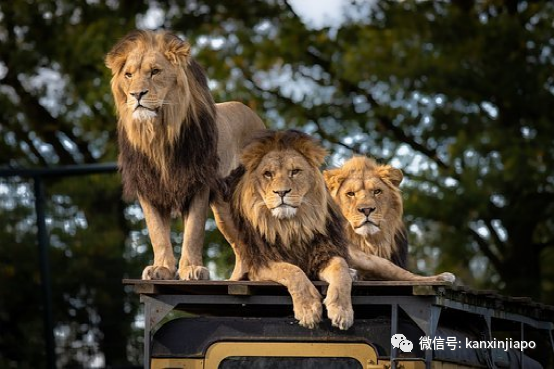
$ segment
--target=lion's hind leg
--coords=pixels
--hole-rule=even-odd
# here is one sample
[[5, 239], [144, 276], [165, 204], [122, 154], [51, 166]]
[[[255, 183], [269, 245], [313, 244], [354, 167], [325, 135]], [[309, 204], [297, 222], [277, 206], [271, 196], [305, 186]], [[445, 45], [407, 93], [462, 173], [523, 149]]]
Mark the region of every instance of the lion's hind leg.
[[248, 269], [241, 255], [241, 251], [245, 247], [240, 247], [238, 243], [242, 242], [238, 234], [237, 228], [233, 221], [230, 211], [229, 204], [218, 198], [213, 201], [211, 206], [216, 224], [218, 228], [232, 248], [235, 256], [235, 263], [234, 268], [229, 280], [236, 281], [247, 279]]
[[328, 316], [331, 321], [333, 326], [337, 327], [342, 330], [346, 330], [353, 325], [354, 315], [351, 300], [351, 296], [352, 278], [346, 261], [340, 257], [334, 257], [329, 262], [325, 268], [320, 271], [319, 278], [329, 283], [327, 295], [323, 303], [326, 305]]
[[175, 279], [176, 273], [176, 261], [171, 244], [170, 237], [170, 216], [162, 213], [155, 208], [147, 201], [140, 197], [139, 199], [145, 218], [149, 234], [153, 249], [154, 257], [153, 265], [148, 266], [143, 270], [142, 277], [143, 280], [170, 280]]
[[322, 313], [321, 296], [313, 284], [302, 270], [298, 267], [292, 264], [284, 262], [272, 262], [269, 266], [258, 268], [251, 276], [251, 280], [262, 281], [273, 281], [284, 285], [288, 290], [292, 298], [294, 314], [300, 325], [307, 328], [312, 329], [321, 321]]
[[431, 276], [423, 276], [417, 275], [397, 266], [388, 260], [375, 255], [369, 255], [353, 247], [349, 247], [350, 266], [360, 271], [364, 275], [374, 279], [396, 281], [433, 281], [440, 282], [444, 281], [453, 283], [456, 279], [454, 274], [447, 272]]

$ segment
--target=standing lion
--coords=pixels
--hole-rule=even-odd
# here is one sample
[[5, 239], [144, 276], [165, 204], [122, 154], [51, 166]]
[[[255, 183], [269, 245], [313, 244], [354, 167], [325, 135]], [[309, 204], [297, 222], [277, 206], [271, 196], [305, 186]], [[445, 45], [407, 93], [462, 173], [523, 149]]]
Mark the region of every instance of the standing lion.
[[[209, 271], [203, 266], [202, 253], [206, 215], [208, 210], [210, 193], [218, 189], [221, 177], [226, 175], [238, 165], [238, 154], [246, 139], [264, 126], [260, 118], [247, 107], [237, 102], [214, 104], [203, 70], [190, 55], [190, 45], [170, 32], [138, 31], [130, 33], [118, 42], [107, 55], [106, 64], [112, 73], [111, 87], [118, 117], [119, 163], [125, 199], [138, 198], [144, 213], [154, 253], [154, 265], [147, 266], [142, 273], [142, 279], [173, 279], [177, 276], [184, 280], [209, 278]], [[182, 214], [184, 222], [184, 231], [181, 257], [177, 268], [170, 237], [170, 221], [172, 214]], [[228, 221], [213, 207], [217, 225], [232, 245], [234, 240], [226, 231]]]

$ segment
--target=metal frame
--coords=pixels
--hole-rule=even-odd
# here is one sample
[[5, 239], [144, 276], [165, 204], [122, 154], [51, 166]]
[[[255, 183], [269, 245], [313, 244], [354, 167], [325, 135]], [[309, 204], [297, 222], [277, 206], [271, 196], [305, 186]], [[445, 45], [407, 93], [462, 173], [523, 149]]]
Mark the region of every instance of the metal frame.
[[[444, 309], [452, 309], [471, 314], [484, 321], [488, 338], [492, 338], [492, 319], [502, 319], [520, 324], [520, 336], [523, 341], [525, 325], [549, 332], [553, 353], [554, 349], [553, 331], [554, 327], [554, 307], [542, 306], [546, 318], [535, 318], [524, 314], [486, 307], [489, 303], [487, 299], [502, 299], [498, 294], [493, 297], [469, 293], [474, 301], [476, 296], [482, 300], [482, 304], [469, 304], [465, 301], [468, 291], [459, 291], [454, 287], [444, 283], [377, 282], [354, 282], [352, 301], [354, 308], [373, 305], [390, 306], [391, 312], [391, 336], [398, 331], [399, 314], [401, 309], [427, 336], [433, 337], [437, 331], [441, 314]], [[256, 305], [293, 305], [289, 295], [276, 295], [268, 293], [256, 295], [251, 289], [262, 286], [280, 286], [274, 283], [252, 282], [212, 282], [151, 281], [125, 280], [123, 283], [135, 285], [135, 291], [140, 294], [141, 301], [144, 305], [145, 320], [144, 339], [144, 368], [150, 369], [150, 361], [152, 337], [162, 321], [173, 310], [186, 310], [199, 305], [237, 306]], [[356, 289], [373, 290], [384, 287], [392, 289], [406, 288], [411, 286], [411, 293], [400, 292], [396, 295], [356, 295]], [[201, 293], [204, 284], [206, 294], [181, 293], [178, 288], [187, 287], [195, 288]], [[425, 367], [430, 369], [434, 358], [432, 349], [425, 352]], [[391, 347], [390, 355], [391, 367], [396, 369], [397, 351]], [[216, 286], [227, 286], [228, 294], [209, 291]], [[314, 282], [324, 295], [327, 286], [324, 282]], [[491, 367], [495, 367], [490, 351], [488, 359]], [[529, 312], [537, 311], [535, 306], [529, 306]], [[527, 305], [523, 302], [519, 310], [525, 310]], [[496, 300], [495, 305], [501, 305]]]
[[57, 368], [55, 349], [54, 326], [52, 306], [52, 297], [51, 276], [49, 256], [49, 236], [45, 220], [45, 213], [46, 201], [44, 179], [51, 178], [106, 173], [113, 173], [117, 171], [117, 163], [105, 163], [103, 164], [91, 164], [75, 165], [46, 168], [0, 168], [0, 178], [20, 177], [29, 178], [33, 181], [33, 186], [37, 227], [37, 242], [39, 254], [40, 274], [41, 294], [43, 310], [43, 316], [44, 334], [46, 358], [46, 367], [50, 369]]

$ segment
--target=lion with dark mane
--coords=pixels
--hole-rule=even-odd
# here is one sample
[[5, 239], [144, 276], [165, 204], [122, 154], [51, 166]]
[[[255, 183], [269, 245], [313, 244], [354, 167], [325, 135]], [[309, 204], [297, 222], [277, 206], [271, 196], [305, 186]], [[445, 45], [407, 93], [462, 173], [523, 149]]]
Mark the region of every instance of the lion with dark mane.
[[[118, 117], [119, 163], [125, 199], [138, 198], [144, 213], [154, 253], [154, 263], [143, 270], [142, 279], [174, 279], [176, 275], [176, 260], [170, 238], [170, 221], [172, 214], [182, 214], [184, 219], [183, 247], [177, 275], [181, 279], [209, 279], [209, 274], [202, 261], [202, 250], [206, 216], [211, 192], [218, 190], [221, 184], [220, 179], [238, 165], [239, 150], [252, 133], [265, 127], [259, 117], [244, 105], [234, 102], [215, 104], [209, 90], [204, 72], [190, 54], [190, 45], [170, 32], [133, 31], [117, 43], [107, 55], [106, 62], [112, 73], [111, 87]], [[216, 222], [224, 235], [228, 236], [225, 230], [228, 222], [220, 216], [217, 207], [213, 207]]]
[[328, 195], [322, 175], [318, 169], [326, 155], [326, 151], [309, 136], [297, 131], [276, 132], [267, 130], [245, 148], [241, 157], [241, 164], [227, 179], [229, 190], [228, 199], [238, 241], [235, 247], [237, 262], [231, 279], [248, 278], [255, 281], [264, 280], [274, 281], [286, 286], [292, 297], [295, 317], [303, 327], [313, 328], [321, 319], [321, 296], [309, 279], [320, 279], [330, 283], [324, 302], [333, 325], [346, 330], [353, 324], [353, 312], [351, 304], [351, 278], [346, 260], [348, 256], [348, 245], [343, 234], [341, 215]]
[[292, 297], [295, 316], [303, 326], [312, 328], [321, 320], [321, 296], [310, 280], [317, 279], [327, 281], [330, 285], [324, 302], [333, 325], [345, 330], [352, 324], [353, 314], [350, 295], [352, 279], [349, 272], [349, 266], [368, 277], [387, 280], [435, 280], [454, 281], [454, 276], [450, 273], [427, 277], [416, 275], [375, 254], [366, 254], [349, 240], [346, 233], [346, 221], [326, 187], [323, 175], [319, 169], [327, 153], [311, 136], [294, 130], [278, 132], [268, 130], [260, 133], [242, 152], [240, 166], [232, 172], [226, 180], [228, 192], [225, 197], [228, 207], [220, 207], [230, 214], [226, 219], [232, 219], [232, 235], [237, 242], [233, 245], [236, 256], [236, 263], [231, 279], [270, 280], [286, 285]]

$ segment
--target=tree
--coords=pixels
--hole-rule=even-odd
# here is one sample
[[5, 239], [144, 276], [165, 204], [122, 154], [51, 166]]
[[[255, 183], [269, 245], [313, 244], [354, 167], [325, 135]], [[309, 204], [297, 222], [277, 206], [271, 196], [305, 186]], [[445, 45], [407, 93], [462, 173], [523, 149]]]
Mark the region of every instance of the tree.
[[[347, 7], [348, 21], [337, 29], [310, 29], [285, 1], [270, 2], [278, 11], [261, 7], [241, 16], [219, 4], [216, 11], [206, 8], [206, 13], [221, 21], [208, 32], [217, 42], [199, 54], [208, 59], [208, 74], [225, 83], [219, 85], [223, 100], [233, 95], [250, 99], [275, 121], [275, 126], [301, 127], [319, 136], [341, 155], [355, 153], [368, 154], [401, 166], [409, 177], [404, 187], [407, 213], [412, 232], [416, 256], [440, 252], [440, 269], [454, 269], [471, 286], [497, 288], [509, 294], [524, 295], [552, 302], [552, 287], [545, 277], [552, 274], [551, 262], [554, 243], [554, 215], [552, 162], [554, 158], [552, 114], [553, 92], [552, 26], [553, 4], [546, 2], [491, 1], [487, 2], [426, 2], [408, 1], [354, 2]], [[173, 21], [177, 29], [189, 21], [185, 16]], [[434, 266], [423, 264], [425, 271]]]
[[[113, 110], [109, 91], [108, 74], [103, 65], [103, 57], [111, 45], [128, 30], [135, 27], [135, 14], [146, 11], [148, 4], [134, 1], [88, 3], [84, 1], [44, 1], [28, 2], [2, 2], [0, 9], [0, 161], [3, 166], [39, 167], [112, 161], [116, 159]], [[80, 366], [100, 360], [111, 366], [133, 363], [140, 353], [138, 342], [140, 331], [133, 332], [133, 324], [140, 303], [121, 284], [121, 279], [138, 275], [145, 261], [143, 255], [132, 242], [128, 235], [137, 233], [135, 223], [126, 219], [125, 208], [120, 199], [119, 177], [105, 175], [47, 181], [46, 186], [53, 287], [53, 305], [59, 366], [63, 367]], [[0, 207], [1, 217], [9, 219], [2, 223], [2, 270], [6, 274], [2, 280], [0, 318], [4, 338], [1, 344], [0, 367], [32, 367], [45, 362], [44, 355], [38, 266], [32, 193], [24, 177], [0, 181], [0, 192], [4, 192], [6, 200]], [[20, 290], [16, 297], [13, 293], [14, 286]], [[5, 204], [14, 203], [15, 209]]]

